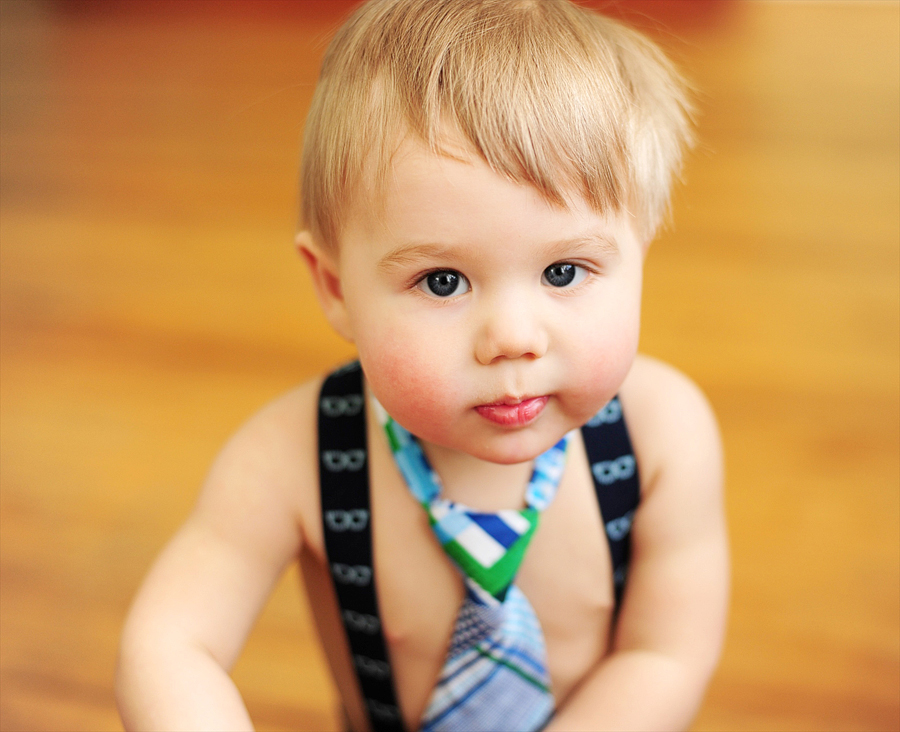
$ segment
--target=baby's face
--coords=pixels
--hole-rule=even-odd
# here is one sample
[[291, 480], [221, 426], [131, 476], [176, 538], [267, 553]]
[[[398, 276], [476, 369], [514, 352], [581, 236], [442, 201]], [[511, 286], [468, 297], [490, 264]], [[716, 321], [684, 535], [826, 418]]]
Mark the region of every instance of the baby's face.
[[417, 141], [406, 141], [396, 155], [382, 203], [356, 206], [344, 225], [340, 243], [339, 275], [349, 323], [369, 385], [388, 413], [420, 439], [497, 463], [526, 462], [551, 446], [566, 432], [580, 426], [617, 393], [633, 361], [638, 343], [643, 250], [625, 217], [603, 218], [578, 199], [567, 210], [551, 206], [532, 187], [511, 183], [465, 150], [453, 151], [460, 159], [435, 155]]

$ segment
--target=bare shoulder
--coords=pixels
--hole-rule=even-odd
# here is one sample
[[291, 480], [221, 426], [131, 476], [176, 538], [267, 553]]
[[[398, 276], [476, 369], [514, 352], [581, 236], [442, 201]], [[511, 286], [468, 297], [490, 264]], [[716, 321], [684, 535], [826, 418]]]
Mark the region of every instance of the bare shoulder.
[[617, 632], [616, 648], [654, 650], [680, 662], [683, 674], [696, 691], [703, 688], [713, 670], [721, 648], [727, 614], [729, 581], [727, 528], [723, 499], [722, 454], [718, 428], [711, 408], [699, 388], [678, 370], [653, 359], [639, 356], [621, 391], [623, 408], [636, 454], [641, 481], [641, 502], [634, 519], [632, 538], [633, 552], [624, 604]]
[[274, 539], [280, 534], [283, 552], [284, 542], [299, 548], [303, 532], [303, 517], [308, 514], [307, 506], [317, 485], [316, 440], [316, 405], [321, 382], [319, 378], [302, 384], [272, 401], [244, 423], [228, 441], [214, 461], [197, 504], [195, 515], [201, 516], [211, 525], [219, 524], [223, 530], [234, 531], [237, 516], [245, 530]]
[[718, 426], [712, 409], [702, 391], [684, 374], [663, 362], [639, 355], [621, 390], [621, 399], [642, 474], [642, 489], [646, 494], [659, 485], [685, 484], [695, 491], [719, 492], [721, 488], [722, 453]]
[[228, 442], [219, 457], [219, 461], [248, 463], [255, 469], [274, 476], [282, 474], [287, 478], [301, 469], [304, 458], [314, 453], [309, 448], [314, 448], [316, 404], [322, 378], [317, 378], [300, 385], [272, 401], [247, 420]]

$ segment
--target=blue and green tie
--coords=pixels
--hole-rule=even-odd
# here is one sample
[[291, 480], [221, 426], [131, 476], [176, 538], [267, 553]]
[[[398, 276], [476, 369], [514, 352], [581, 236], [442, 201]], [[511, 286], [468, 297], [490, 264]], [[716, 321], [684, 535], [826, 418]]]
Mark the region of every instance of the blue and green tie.
[[569, 435], [535, 459], [523, 509], [481, 513], [441, 497], [441, 481], [428, 462], [416, 438], [394, 421], [376, 401], [375, 406], [399, 469], [414, 497], [424, 508], [438, 541], [464, 576], [466, 595], [455, 622], [446, 660], [421, 722], [423, 732], [468, 732], [508, 730], [527, 732], [543, 728], [554, 712], [554, 701], [550, 686], [543, 635], [532, 606], [513, 581], [539, 521], [540, 514], [554, 498], [564, 467]]

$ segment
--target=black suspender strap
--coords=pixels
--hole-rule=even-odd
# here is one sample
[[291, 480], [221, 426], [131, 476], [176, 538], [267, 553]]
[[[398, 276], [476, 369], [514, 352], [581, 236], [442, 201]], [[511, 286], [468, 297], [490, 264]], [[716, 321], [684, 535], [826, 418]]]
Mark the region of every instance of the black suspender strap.
[[404, 726], [397, 701], [386, 645], [382, 631], [375, 587], [372, 551], [365, 409], [360, 365], [357, 361], [327, 376], [320, 393], [318, 420], [320, 488], [325, 548], [352, 657], [373, 732], [403, 732]]
[[636, 460], [623, 415], [619, 398], [615, 397], [581, 429], [589, 462], [612, 560], [616, 610], [620, 605], [624, 590], [631, 550], [631, 526], [640, 498], [640, 485]]

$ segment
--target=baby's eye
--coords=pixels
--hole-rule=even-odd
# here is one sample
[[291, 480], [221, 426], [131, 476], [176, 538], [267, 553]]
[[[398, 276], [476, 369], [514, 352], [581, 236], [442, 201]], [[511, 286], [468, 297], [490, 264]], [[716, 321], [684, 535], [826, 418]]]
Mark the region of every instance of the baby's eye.
[[574, 264], [562, 262], [551, 265], [544, 270], [542, 277], [542, 283], [558, 288], [563, 288], [578, 284], [586, 277], [587, 273], [585, 268]]
[[438, 270], [428, 274], [418, 283], [418, 287], [427, 294], [441, 298], [445, 298], [456, 295], [462, 295], [470, 290], [469, 283], [465, 276], [455, 270]]

